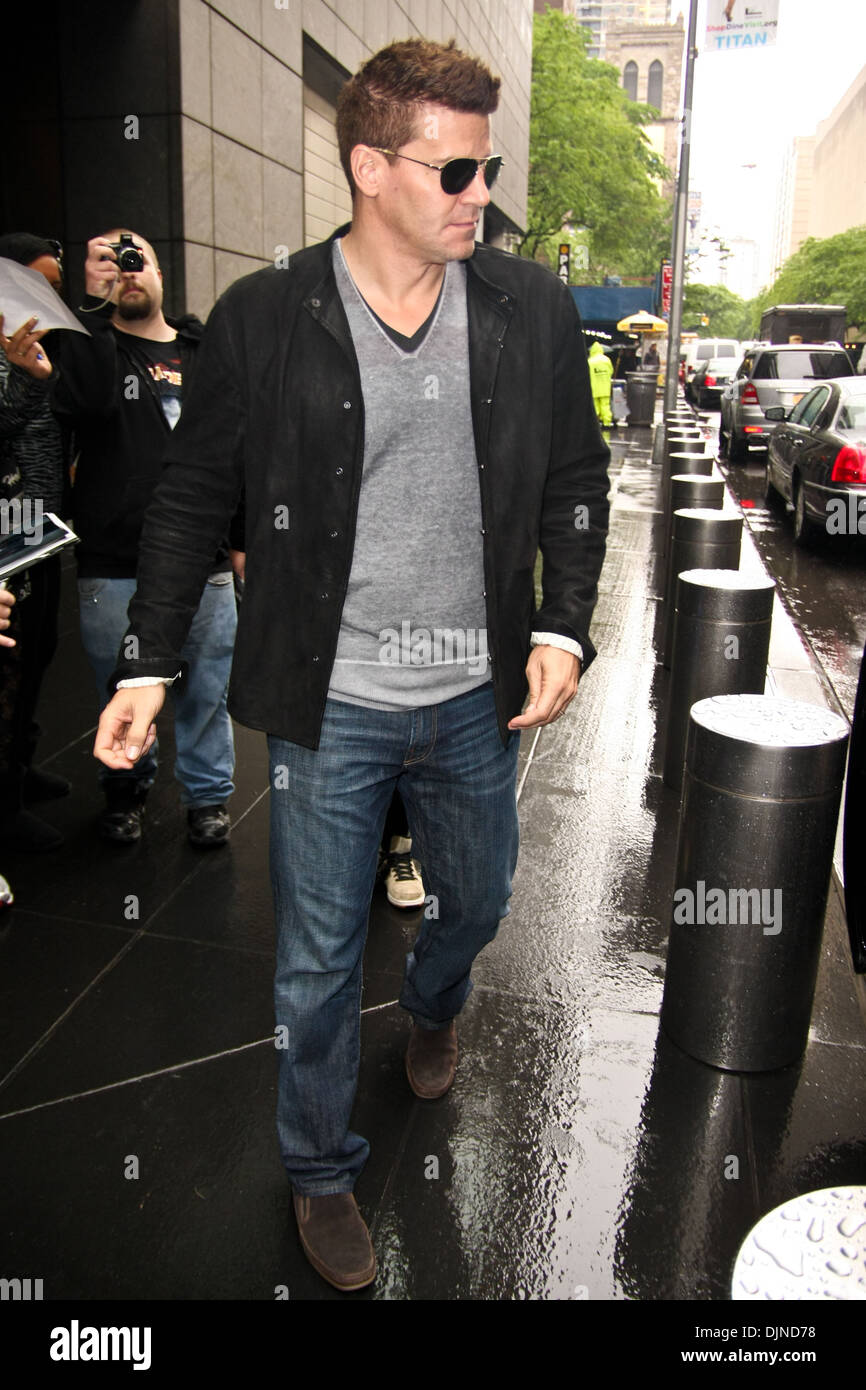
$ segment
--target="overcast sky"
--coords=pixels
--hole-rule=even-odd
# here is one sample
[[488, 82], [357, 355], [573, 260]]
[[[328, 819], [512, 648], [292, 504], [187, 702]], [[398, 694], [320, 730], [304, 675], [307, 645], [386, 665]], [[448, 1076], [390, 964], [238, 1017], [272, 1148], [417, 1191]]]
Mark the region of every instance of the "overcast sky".
[[[704, 51], [706, 0], [698, 0], [698, 56], [695, 66], [693, 133], [689, 181], [703, 193], [703, 224], [717, 224], [724, 235], [752, 237], [766, 243], [771, 237], [777, 180], [785, 150], [794, 136], [814, 133], [817, 123], [829, 115], [866, 62], [866, 0], [780, 0], [777, 44], [772, 47], [714, 52]], [[673, 2], [673, 15], [681, 8], [687, 26], [688, 4]], [[755, 163], [755, 170], [741, 167]]]

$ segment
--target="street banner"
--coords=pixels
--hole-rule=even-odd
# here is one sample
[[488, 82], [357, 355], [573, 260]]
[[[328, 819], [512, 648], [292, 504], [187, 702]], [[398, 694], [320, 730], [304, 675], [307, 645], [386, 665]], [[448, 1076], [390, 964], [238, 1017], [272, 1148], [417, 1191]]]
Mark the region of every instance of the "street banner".
[[779, 0], [707, 0], [706, 50], [711, 52], [764, 47], [776, 43]]
[[661, 273], [661, 315], [665, 320], [669, 320], [670, 314], [673, 277], [673, 269], [670, 261], [666, 260], [662, 262]]
[[557, 273], [560, 279], [568, 286], [569, 281], [570, 247], [569, 243], [561, 243], [558, 249], [558, 264]]

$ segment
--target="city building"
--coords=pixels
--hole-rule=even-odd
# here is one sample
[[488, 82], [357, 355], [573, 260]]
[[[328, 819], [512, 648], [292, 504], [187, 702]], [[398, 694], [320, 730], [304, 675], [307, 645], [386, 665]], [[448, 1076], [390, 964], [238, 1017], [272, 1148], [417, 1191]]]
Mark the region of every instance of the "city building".
[[0, 230], [28, 229], [64, 243], [72, 300], [81, 295], [86, 241], [113, 226], [130, 226], [153, 242], [165, 274], [167, 313], [189, 310], [204, 316], [223, 289], [239, 276], [326, 235], [349, 216], [349, 199], [334, 136], [335, 101], [341, 85], [368, 56], [392, 40], [418, 35], [445, 41], [453, 35], [459, 46], [482, 57], [502, 78], [501, 99], [492, 128], [505, 163], [484, 221], [484, 240], [506, 243], [524, 228], [527, 196], [532, 26], [532, 0], [496, 0], [495, 5], [467, 0], [274, 0], [151, 0], [114, 7], [106, 22], [83, 21], [82, 7], [50, 1], [16, 12], [17, 52], [6, 65], [6, 119], [0, 159]]
[[776, 277], [787, 259], [796, 252], [809, 233], [809, 226], [812, 198], [813, 165], [816, 136], [800, 136], [794, 138], [787, 152], [783, 165], [777, 195], [772, 244], [771, 280]]
[[670, 172], [670, 179], [664, 184], [664, 191], [672, 197], [675, 184], [679, 153], [681, 85], [685, 35], [681, 14], [675, 24], [612, 25], [606, 30], [605, 59], [619, 70], [623, 85], [631, 99], [655, 107], [660, 116], [644, 127], [649, 142], [662, 159]]
[[808, 227], [810, 236], [825, 238], [866, 223], [866, 177], [864, 173], [863, 150], [866, 143], [866, 66], [864, 66], [829, 116], [818, 125], [815, 135], [812, 189]]
[[655, 24], [664, 25], [669, 22], [671, 5], [669, 0], [534, 0], [534, 8], [537, 13], [543, 13], [548, 7], [560, 9], [566, 14], [574, 16], [584, 28], [588, 29], [591, 35], [587, 50], [588, 56], [613, 62], [607, 50], [608, 32], [613, 26], [629, 26]]

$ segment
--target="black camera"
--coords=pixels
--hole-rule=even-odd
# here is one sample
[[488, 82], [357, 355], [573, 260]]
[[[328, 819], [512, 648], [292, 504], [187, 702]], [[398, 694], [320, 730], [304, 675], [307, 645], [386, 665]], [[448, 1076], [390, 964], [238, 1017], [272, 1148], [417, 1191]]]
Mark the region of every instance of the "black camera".
[[131, 235], [122, 233], [118, 243], [110, 243], [111, 248], [115, 253], [120, 272], [137, 272], [143, 270], [144, 262], [140, 247], [136, 246]]

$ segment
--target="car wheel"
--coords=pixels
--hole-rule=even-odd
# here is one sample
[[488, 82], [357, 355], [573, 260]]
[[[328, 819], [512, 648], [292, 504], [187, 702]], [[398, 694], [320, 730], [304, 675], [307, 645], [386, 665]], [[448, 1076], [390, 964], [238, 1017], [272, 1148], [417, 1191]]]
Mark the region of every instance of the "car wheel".
[[747, 455], [745, 443], [738, 436], [735, 429], [732, 425], [728, 439], [727, 452], [727, 456], [730, 463], [739, 463], [744, 462]]
[[800, 547], [807, 548], [815, 543], [819, 535], [819, 529], [806, 513], [804, 488], [798, 479], [795, 485], [793, 501], [794, 505], [794, 541]]
[[785, 505], [784, 498], [771, 480], [769, 461], [768, 459], [764, 488], [764, 501], [765, 505], [768, 509], [775, 510]]
[[719, 457], [724, 458], [728, 456], [729, 440], [729, 435], [724, 425], [723, 417], [720, 418], [718, 442], [719, 440]]

